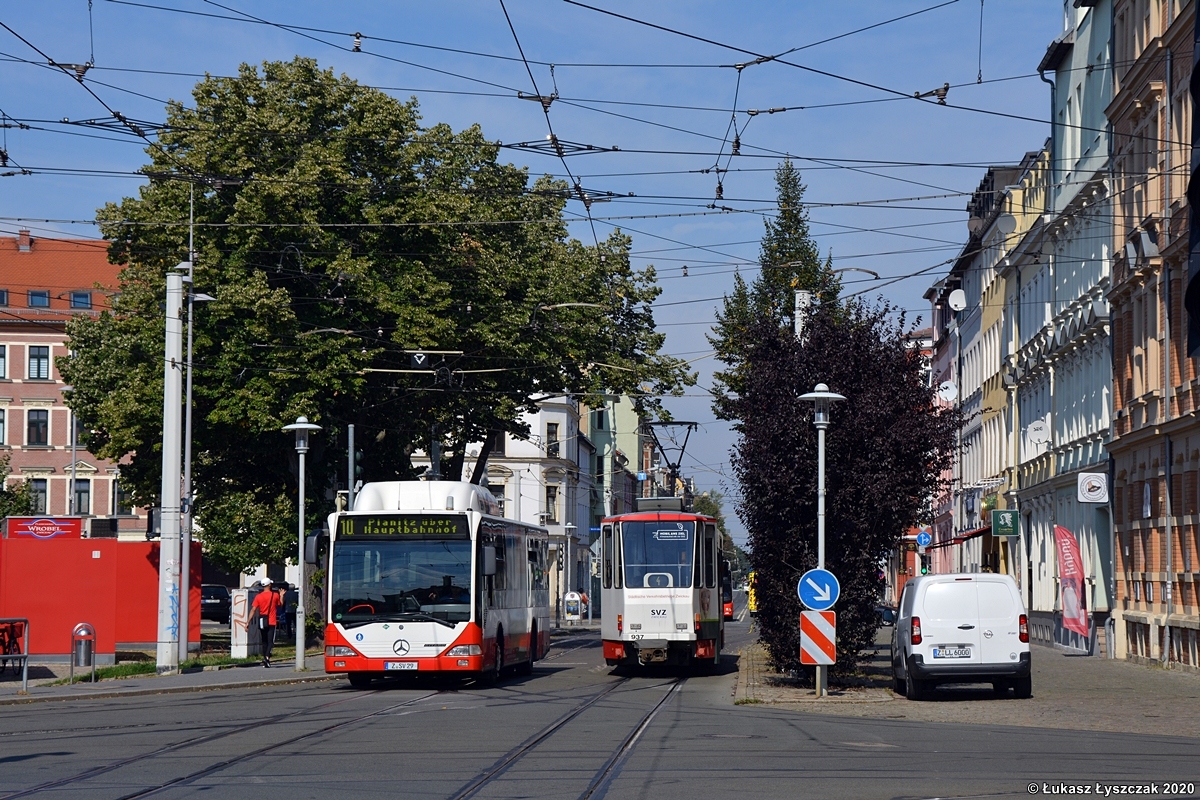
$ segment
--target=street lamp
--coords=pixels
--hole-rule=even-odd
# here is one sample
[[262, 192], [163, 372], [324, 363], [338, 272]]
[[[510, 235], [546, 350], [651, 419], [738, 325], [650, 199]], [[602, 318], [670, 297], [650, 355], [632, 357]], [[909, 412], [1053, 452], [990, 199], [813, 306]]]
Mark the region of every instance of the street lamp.
[[204, 302], [217, 300], [212, 295], [193, 292], [194, 262], [189, 262], [189, 274], [183, 278], [188, 288], [188, 314], [186, 356], [185, 411], [183, 478], [181, 509], [184, 518], [181, 532], [180, 581], [180, 627], [183, 632], [179, 639], [179, 661], [183, 664], [188, 658], [188, 641], [190, 602], [190, 550], [194, 515], [192, 503], [193, 373], [193, 323], [195, 302]]
[[303, 671], [305, 667], [304, 653], [305, 649], [305, 590], [304, 579], [305, 557], [305, 456], [309, 448], [309, 432], [321, 430], [320, 426], [308, 422], [307, 417], [299, 416], [295, 423], [283, 427], [283, 431], [295, 431], [295, 448], [299, 457], [299, 483], [298, 528], [299, 540], [297, 565], [299, 570], [299, 577], [297, 590], [295, 671]]
[[[801, 395], [799, 399], [814, 402], [814, 426], [817, 430], [818, 440], [818, 503], [817, 514], [818, 536], [818, 568], [825, 569], [825, 432], [830, 424], [829, 411], [831, 402], [846, 400], [844, 396], [829, 391], [829, 387], [822, 382], [813, 387], [815, 391]], [[825, 696], [827, 692], [825, 666], [816, 666], [816, 686], [817, 696]]]

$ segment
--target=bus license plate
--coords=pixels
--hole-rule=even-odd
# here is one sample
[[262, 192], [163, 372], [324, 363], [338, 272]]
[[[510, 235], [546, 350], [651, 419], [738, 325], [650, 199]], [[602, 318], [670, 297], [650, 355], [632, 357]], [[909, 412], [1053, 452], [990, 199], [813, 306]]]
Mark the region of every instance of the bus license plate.
[[385, 662], [385, 670], [391, 671], [396, 670], [418, 670], [418, 663], [414, 661], [403, 661], [397, 662], [393, 661]]
[[946, 659], [967, 658], [971, 658], [971, 651], [969, 647], [943, 647], [943, 648], [933, 648], [933, 657], [936, 659], [942, 658]]

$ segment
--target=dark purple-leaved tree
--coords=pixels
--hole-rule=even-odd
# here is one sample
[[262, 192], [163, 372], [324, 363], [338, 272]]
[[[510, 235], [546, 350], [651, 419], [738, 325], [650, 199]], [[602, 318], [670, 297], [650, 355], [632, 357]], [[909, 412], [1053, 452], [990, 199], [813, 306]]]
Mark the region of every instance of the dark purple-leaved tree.
[[795, 592], [799, 576], [817, 563], [817, 442], [811, 403], [798, 398], [822, 382], [848, 399], [833, 405], [826, 441], [826, 565], [841, 581], [842, 595], [837, 605], [838, 661], [832, 675], [847, 674], [856, 668], [862, 651], [872, 643], [878, 625], [874, 610], [883, 587], [879, 571], [888, 553], [898, 545], [906, 529], [922, 520], [950, 454], [959, 420], [957, 410], [936, 410], [922, 371], [919, 352], [905, 346], [906, 319], [885, 303], [852, 302], [819, 306], [808, 317], [801, 342], [775, 319], [765, 318], [748, 331], [743, 387], [730, 406], [740, 437], [732, 463], [743, 495], [738, 510], [750, 533], [751, 556], [757, 576], [760, 637], [778, 670], [799, 670], [799, 601]]

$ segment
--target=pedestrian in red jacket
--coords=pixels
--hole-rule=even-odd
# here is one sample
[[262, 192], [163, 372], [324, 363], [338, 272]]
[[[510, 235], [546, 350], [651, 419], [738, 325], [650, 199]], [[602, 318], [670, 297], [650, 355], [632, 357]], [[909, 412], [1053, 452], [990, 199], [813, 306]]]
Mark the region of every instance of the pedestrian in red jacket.
[[281, 602], [279, 596], [273, 589], [269, 578], [264, 578], [261, 582], [263, 589], [255, 598], [251, 606], [252, 612], [257, 613], [262, 651], [262, 662], [264, 667], [269, 667]]

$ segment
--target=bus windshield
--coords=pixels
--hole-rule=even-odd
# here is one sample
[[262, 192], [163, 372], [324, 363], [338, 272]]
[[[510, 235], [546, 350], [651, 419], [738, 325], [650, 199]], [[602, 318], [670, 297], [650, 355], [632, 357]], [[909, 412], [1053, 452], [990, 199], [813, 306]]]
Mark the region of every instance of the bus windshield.
[[332, 607], [332, 621], [343, 624], [385, 620], [422, 619], [451, 623], [469, 620], [471, 615], [471, 543], [469, 539], [394, 539], [382, 541], [334, 541], [330, 587]]
[[621, 525], [626, 583], [629, 588], [649, 588], [690, 587], [693, 573], [694, 523], [690, 521], [627, 521]]

